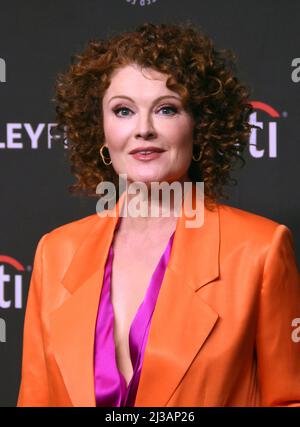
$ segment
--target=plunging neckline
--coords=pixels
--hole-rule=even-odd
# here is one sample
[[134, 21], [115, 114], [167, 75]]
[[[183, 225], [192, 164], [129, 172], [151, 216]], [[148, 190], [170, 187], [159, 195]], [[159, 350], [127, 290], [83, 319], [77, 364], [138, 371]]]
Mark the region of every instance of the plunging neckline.
[[[156, 267], [153, 272], [144, 296], [143, 300], [139, 306], [131, 323], [128, 335], [128, 342], [130, 353], [130, 358], [133, 372], [128, 385], [124, 376], [118, 367], [116, 355], [116, 349], [114, 333], [115, 321], [114, 311], [111, 299], [111, 282], [113, 254], [113, 238], [110, 246], [104, 271], [103, 282], [98, 311], [95, 338], [95, 359], [94, 357], [96, 406], [134, 406], [134, 403], [139, 381], [145, 349], [150, 329], [150, 324], [160, 289], [167, 266], [171, 251], [172, 244], [175, 232], [174, 229]], [[120, 224], [120, 217], [116, 229], [117, 230]]]
[[[162, 262], [165, 255], [166, 249], [168, 248], [170, 241], [173, 237], [175, 231], [173, 231], [163, 252], [154, 270], [151, 275], [144, 297], [142, 301], [139, 305], [137, 310], [130, 325], [129, 331], [127, 339], [128, 343], [128, 347], [130, 351], [130, 358], [132, 370], [133, 373], [127, 385], [125, 377], [119, 368], [117, 361], [116, 347], [115, 336], [115, 313], [114, 308], [112, 302], [112, 294], [111, 290], [112, 282], [112, 268], [114, 257], [113, 241], [111, 245], [109, 257], [109, 261], [111, 268], [109, 278], [109, 283], [110, 295], [109, 302], [111, 307], [113, 318], [114, 356], [117, 369], [127, 389], [131, 385], [137, 365], [139, 362], [141, 350], [141, 345], [145, 338], [145, 335], [147, 331], [147, 327], [151, 319], [154, 307], [149, 318], [145, 329], [140, 337], [140, 344], [138, 347], [138, 352], [136, 352], [136, 347], [133, 343], [133, 329], [136, 323], [143, 306], [146, 302], [151, 297], [150, 293], [153, 282], [158, 271], [161, 267]], [[135, 332], [138, 334], [138, 331]]]

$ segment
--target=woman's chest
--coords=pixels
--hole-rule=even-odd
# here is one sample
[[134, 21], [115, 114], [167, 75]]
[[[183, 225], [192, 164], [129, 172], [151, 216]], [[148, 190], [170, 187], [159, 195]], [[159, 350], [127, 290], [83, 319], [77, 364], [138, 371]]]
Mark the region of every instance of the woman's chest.
[[133, 372], [130, 355], [129, 338], [130, 328], [138, 311], [140, 306], [145, 298], [152, 276], [161, 256], [161, 248], [148, 248], [147, 252], [139, 251], [140, 252], [132, 251], [129, 255], [128, 248], [118, 245], [114, 245], [114, 256], [112, 265], [111, 284], [111, 300], [114, 312], [114, 335], [116, 356], [118, 367], [123, 374], [128, 384], [131, 378]]
[[116, 347], [124, 347], [128, 351], [128, 338], [130, 327], [139, 308], [145, 297], [154, 270], [156, 265], [156, 260], [148, 261], [146, 256], [144, 260], [137, 256], [124, 259], [124, 256], [115, 256], [121, 253], [116, 250], [112, 267], [111, 282], [111, 300], [114, 312], [115, 326], [115, 341]]

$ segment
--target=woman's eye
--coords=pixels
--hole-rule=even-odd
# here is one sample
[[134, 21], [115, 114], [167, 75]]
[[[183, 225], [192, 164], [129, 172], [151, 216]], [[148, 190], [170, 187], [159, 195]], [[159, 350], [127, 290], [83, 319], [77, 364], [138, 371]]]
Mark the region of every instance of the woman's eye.
[[123, 114], [119, 115], [119, 112], [123, 111], [124, 113], [124, 111], [127, 112], [131, 111], [131, 110], [125, 107], [120, 107], [118, 108], [117, 108], [113, 110], [116, 116], [123, 117], [130, 115], [128, 114]]
[[[164, 106], [160, 108], [160, 111], [165, 110], [170, 111], [174, 114], [176, 114], [178, 110], [177, 109], [176, 107], [170, 106]], [[166, 114], [169, 115], [171, 114]]]
[[[114, 114], [119, 117], [125, 117], [130, 116], [132, 112], [129, 108], [125, 107], [118, 107], [113, 110]], [[163, 113], [163, 115], [174, 115], [178, 112], [177, 108], [172, 106], [163, 106], [157, 111], [167, 111], [167, 114]], [[170, 113], [171, 111], [171, 114]]]

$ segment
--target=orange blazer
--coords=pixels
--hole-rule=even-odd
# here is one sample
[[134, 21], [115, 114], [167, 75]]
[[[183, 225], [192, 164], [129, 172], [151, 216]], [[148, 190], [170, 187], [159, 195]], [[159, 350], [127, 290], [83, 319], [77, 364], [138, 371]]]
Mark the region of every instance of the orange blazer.
[[[144, 357], [135, 406], [300, 406], [300, 279], [295, 258], [292, 234], [286, 226], [261, 216], [219, 203], [213, 212], [204, 207], [204, 224], [198, 228], [185, 228], [185, 214], [178, 217], [171, 254], [154, 311]], [[97, 312], [105, 264], [118, 216], [101, 217], [94, 214], [61, 226], [43, 235], [37, 245], [26, 308], [23, 338], [22, 373], [17, 406], [95, 406], [93, 363], [94, 338]]]

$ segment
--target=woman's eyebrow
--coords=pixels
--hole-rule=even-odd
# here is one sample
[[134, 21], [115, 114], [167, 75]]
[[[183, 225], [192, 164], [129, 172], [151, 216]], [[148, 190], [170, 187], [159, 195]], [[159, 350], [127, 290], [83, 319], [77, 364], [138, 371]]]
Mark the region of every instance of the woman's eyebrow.
[[[171, 95], [165, 95], [157, 98], [153, 101], [152, 105], [158, 101], [162, 99], [169, 98], [173, 98], [179, 101], [181, 101], [181, 99], [179, 97]], [[123, 95], [116, 95], [118, 96], [114, 96], [107, 102], [110, 103], [113, 99], [118, 98], [124, 98], [129, 100], [133, 102], [135, 101], [131, 98], [127, 96]]]

